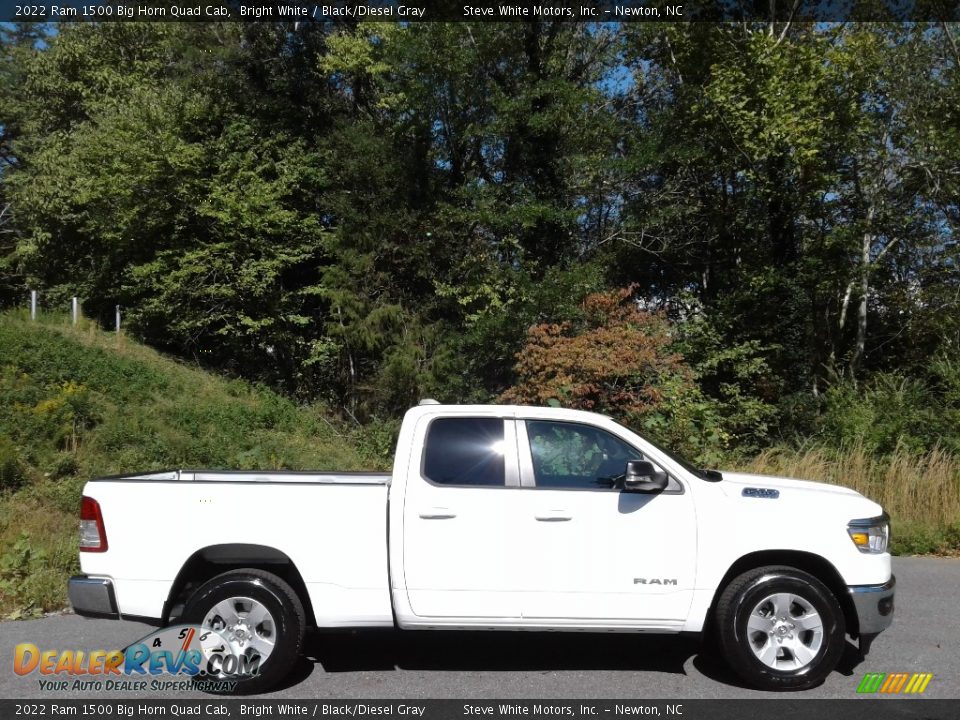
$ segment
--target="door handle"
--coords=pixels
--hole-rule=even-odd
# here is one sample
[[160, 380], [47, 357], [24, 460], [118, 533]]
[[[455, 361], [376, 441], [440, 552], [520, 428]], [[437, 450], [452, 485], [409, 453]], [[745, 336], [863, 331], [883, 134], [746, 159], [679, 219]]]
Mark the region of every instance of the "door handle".
[[572, 514], [565, 510], [545, 510], [543, 511], [538, 511], [535, 515], [535, 520], [543, 522], [559, 522], [572, 520]]
[[456, 513], [445, 507], [434, 507], [420, 510], [419, 517], [423, 519], [451, 519], [456, 517]]

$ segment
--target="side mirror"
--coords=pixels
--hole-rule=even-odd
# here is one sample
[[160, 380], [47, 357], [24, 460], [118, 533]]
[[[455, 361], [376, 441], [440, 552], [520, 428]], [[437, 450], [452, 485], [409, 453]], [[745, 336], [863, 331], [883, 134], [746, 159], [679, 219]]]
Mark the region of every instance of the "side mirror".
[[632, 460], [627, 462], [624, 481], [624, 490], [643, 493], [653, 493], [662, 491], [667, 488], [668, 480], [665, 472], [657, 472], [653, 464], [648, 461], [638, 460]]

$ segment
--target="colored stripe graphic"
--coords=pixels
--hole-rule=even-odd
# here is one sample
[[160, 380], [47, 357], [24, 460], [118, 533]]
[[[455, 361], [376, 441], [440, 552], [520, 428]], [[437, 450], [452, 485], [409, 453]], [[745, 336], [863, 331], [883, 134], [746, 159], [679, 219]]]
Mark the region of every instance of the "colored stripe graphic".
[[181, 649], [181, 653], [187, 650], [195, 634], [195, 628], [190, 628], [182, 644]]
[[919, 694], [924, 692], [927, 686], [931, 680], [934, 675], [930, 673], [920, 674], [920, 676], [922, 679], [915, 688], [913, 692]]
[[857, 689], [856, 693], [874, 693], [878, 691], [886, 675], [885, 673], [867, 673], [864, 677]]
[[892, 694], [899, 693], [910, 675], [907, 673], [899, 673], [895, 675], [895, 679], [892, 683], [890, 688], [889, 688], [888, 692]]
[[856, 690], [857, 693], [906, 694], [922, 694], [933, 677], [933, 673], [866, 673]]

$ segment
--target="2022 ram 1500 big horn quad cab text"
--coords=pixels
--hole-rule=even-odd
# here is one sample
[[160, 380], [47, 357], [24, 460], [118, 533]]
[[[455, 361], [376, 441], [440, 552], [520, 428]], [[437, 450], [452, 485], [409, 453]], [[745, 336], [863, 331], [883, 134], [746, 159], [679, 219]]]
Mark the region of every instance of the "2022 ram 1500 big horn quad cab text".
[[[279, 681], [295, 663], [307, 628], [486, 629], [490, 628], [671, 633], [712, 631], [730, 666], [751, 685], [767, 689], [798, 689], [817, 685], [836, 666], [848, 634], [865, 644], [892, 622], [894, 587], [888, 544], [888, 519], [880, 506], [850, 489], [805, 481], [700, 470], [603, 415], [573, 410], [511, 406], [448, 406], [427, 401], [405, 413], [391, 474], [177, 471], [96, 479], [85, 485], [81, 516], [81, 576], [70, 579], [70, 599], [78, 614], [200, 625], [222, 633], [235, 653], [259, 662], [259, 673], [238, 684], [246, 692], [262, 690]], [[146, 518], [168, 518], [166, 528], [152, 526]]]

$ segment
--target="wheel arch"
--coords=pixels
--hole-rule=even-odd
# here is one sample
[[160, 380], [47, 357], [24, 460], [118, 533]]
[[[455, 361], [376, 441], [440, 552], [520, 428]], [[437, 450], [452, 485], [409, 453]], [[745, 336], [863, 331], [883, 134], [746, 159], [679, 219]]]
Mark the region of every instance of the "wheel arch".
[[836, 567], [827, 559], [814, 553], [794, 550], [765, 550], [749, 553], [737, 559], [727, 570], [716, 589], [709, 608], [706, 621], [708, 625], [713, 623], [718, 600], [720, 596], [732, 580], [743, 573], [761, 567], [773, 565], [786, 565], [808, 573], [824, 583], [837, 600], [843, 612], [847, 633], [854, 638], [859, 637], [859, 619], [845, 582]]
[[175, 579], [163, 607], [162, 624], [166, 625], [178, 617], [191, 593], [202, 584], [216, 576], [228, 571], [244, 568], [253, 568], [272, 573], [287, 582], [295, 592], [303, 606], [308, 627], [316, 627], [316, 620], [304, 580], [292, 559], [280, 550], [269, 546], [255, 544], [225, 543], [202, 548], [193, 553], [182, 566]]

